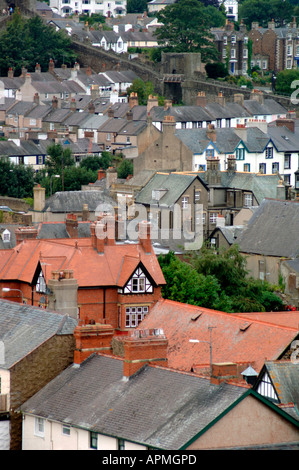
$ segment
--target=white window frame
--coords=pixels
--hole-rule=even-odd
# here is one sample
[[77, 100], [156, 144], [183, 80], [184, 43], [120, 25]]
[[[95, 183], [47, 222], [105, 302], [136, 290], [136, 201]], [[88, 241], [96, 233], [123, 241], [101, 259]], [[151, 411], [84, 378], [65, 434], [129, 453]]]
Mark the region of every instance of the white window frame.
[[182, 205], [182, 209], [187, 209], [189, 204], [189, 198], [188, 196], [184, 196], [183, 198], [182, 196], [182, 202], [181, 200]]
[[127, 306], [125, 310], [125, 327], [128, 328], [136, 328], [141, 322], [148, 313], [149, 309], [149, 307], [147, 306], [143, 306], [138, 305], [134, 306]]
[[249, 207], [252, 206], [253, 202], [253, 197], [251, 193], [244, 193], [244, 205], [245, 207]]
[[42, 293], [46, 293], [46, 289], [47, 289], [46, 283], [42, 270], [40, 270], [40, 271], [36, 285], [36, 292]]
[[62, 427], [62, 434], [65, 436], [69, 437], [71, 432], [71, 427], [69, 425], [63, 424]]
[[136, 270], [124, 288], [123, 291], [124, 294], [131, 294], [148, 293], [152, 293], [153, 291], [153, 287], [141, 268], [140, 267], [136, 269]]
[[34, 434], [39, 437], [44, 437], [45, 433], [45, 419], [40, 417], [35, 417]]

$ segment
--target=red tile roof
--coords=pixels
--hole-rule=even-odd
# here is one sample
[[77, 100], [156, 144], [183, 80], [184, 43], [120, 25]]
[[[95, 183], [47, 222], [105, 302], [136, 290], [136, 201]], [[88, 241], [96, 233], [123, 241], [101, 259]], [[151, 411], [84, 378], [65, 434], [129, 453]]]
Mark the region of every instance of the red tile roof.
[[[264, 364], [265, 360], [276, 360], [290, 343], [298, 336], [298, 326], [290, 322], [290, 325], [275, 323], [276, 314], [273, 315], [272, 323], [268, 321], [271, 314], [267, 314], [267, 321], [262, 321], [252, 315], [241, 315], [221, 312], [163, 299], [152, 308], [150, 313], [138, 327], [143, 329], [152, 328], [162, 328], [169, 342], [168, 357], [168, 364], [170, 368], [188, 371], [204, 366], [209, 367], [210, 361], [210, 350], [209, 346], [210, 336], [209, 327], [213, 327], [212, 332], [212, 363], [232, 362], [237, 363], [250, 363], [258, 373]], [[189, 339], [196, 339], [202, 341], [199, 343], [190, 343]], [[261, 318], [263, 314], [255, 314]]]
[[19, 280], [24, 282], [31, 283], [39, 262], [41, 263], [44, 276], [47, 282], [51, 277], [51, 272], [65, 269], [73, 271], [79, 287], [98, 286], [123, 286], [133, 273], [137, 265], [141, 262], [157, 285], [165, 284], [164, 277], [153, 250], [149, 254], [145, 253], [141, 245], [137, 243], [132, 244], [116, 243], [114, 245], [106, 246], [103, 254], [99, 253], [92, 246], [91, 239], [57, 239], [55, 240], [25, 240], [13, 249], [0, 251], [0, 281], [11, 280]]

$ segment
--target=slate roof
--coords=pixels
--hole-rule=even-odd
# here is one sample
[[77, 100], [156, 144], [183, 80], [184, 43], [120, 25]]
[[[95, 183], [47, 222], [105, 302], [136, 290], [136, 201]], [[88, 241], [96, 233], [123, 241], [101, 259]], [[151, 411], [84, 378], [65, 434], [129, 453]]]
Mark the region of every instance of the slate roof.
[[153, 199], [152, 194], [152, 190], [166, 190], [164, 194], [159, 201], [159, 205], [166, 206], [171, 206], [176, 203], [181, 196], [194, 181], [197, 177], [197, 175], [187, 174], [165, 173], [156, 173], [135, 197], [135, 202], [141, 204], [155, 204], [157, 203], [156, 199]]
[[154, 106], [150, 111], [150, 115], [153, 121], [162, 122], [165, 118], [165, 116], [173, 116], [177, 122], [208, 121], [212, 121], [213, 119], [211, 115], [203, 108], [200, 106], [179, 106], [175, 107], [171, 106], [166, 109], [162, 106]]
[[[38, 224], [38, 232], [37, 239], [57, 239], [70, 238], [66, 226], [65, 222], [45, 222]], [[90, 226], [91, 222], [84, 222], [78, 221], [78, 234], [76, 238], [89, 238], [91, 235]]]
[[299, 405], [299, 369], [298, 364], [293, 363], [290, 361], [266, 361], [263, 369], [253, 388], [257, 390], [260, 380], [265, 372], [270, 376], [273, 385], [280, 401], [280, 403], [285, 404], [294, 403], [298, 411]]
[[[200, 154], [204, 152], [206, 148], [211, 142], [210, 138], [207, 135], [207, 129], [201, 128], [196, 129], [176, 129], [175, 134], [193, 153], [198, 153]], [[235, 152], [236, 148], [241, 140], [241, 139], [235, 132], [233, 128], [216, 128], [216, 141], [212, 144], [222, 153], [231, 154]]]
[[261, 315], [260, 319], [256, 320], [250, 315], [244, 314], [227, 313], [163, 299], [157, 302], [149, 314], [140, 324], [138, 328], [144, 329], [161, 328], [168, 340], [168, 367], [189, 372], [192, 368], [199, 371], [209, 367], [210, 359], [209, 345], [201, 343], [189, 343], [189, 339], [196, 339], [209, 342], [210, 336], [208, 328], [213, 326], [212, 335], [212, 351], [214, 363], [232, 362], [237, 363], [250, 363], [258, 373], [263, 367], [265, 359], [272, 360], [277, 360], [284, 351], [298, 336], [298, 326], [288, 326], [276, 324], [274, 314], [272, 322], [264, 322]]
[[299, 204], [294, 201], [285, 201], [270, 199], [264, 199], [261, 203], [250, 219], [246, 228], [238, 240], [238, 244], [241, 252], [257, 254], [268, 256], [295, 258], [299, 256]]
[[68, 316], [35, 307], [1, 299], [0, 302], [0, 339], [4, 344], [4, 363], [0, 363], [0, 367], [4, 369], [9, 369], [45, 342], [55, 335], [64, 335], [62, 334], [72, 335], [77, 324], [76, 320]]
[[158, 449], [177, 450], [216, 418], [246, 392], [245, 388], [227, 384], [211, 385], [209, 380], [160, 368], [146, 367], [128, 381], [123, 381], [123, 364], [121, 360], [107, 357], [94, 355], [81, 364], [80, 367], [71, 366], [20, 407], [22, 411], [103, 434], [124, 439]]
[[44, 211], [72, 213], [73, 212], [78, 212], [82, 211], [83, 205], [87, 203], [89, 211], [95, 211], [100, 204], [106, 204], [111, 206], [109, 207], [115, 207], [115, 200], [99, 191], [89, 190], [91, 191], [71, 191], [57, 192], [53, 195], [47, 199], [44, 207]]
[[214, 229], [209, 238], [213, 238], [217, 232], [217, 231], [221, 232], [224, 237], [230, 245], [236, 242], [237, 237], [241, 234], [244, 228], [245, 227], [236, 225], [234, 226], [226, 226], [222, 227], [220, 226], [215, 229]]

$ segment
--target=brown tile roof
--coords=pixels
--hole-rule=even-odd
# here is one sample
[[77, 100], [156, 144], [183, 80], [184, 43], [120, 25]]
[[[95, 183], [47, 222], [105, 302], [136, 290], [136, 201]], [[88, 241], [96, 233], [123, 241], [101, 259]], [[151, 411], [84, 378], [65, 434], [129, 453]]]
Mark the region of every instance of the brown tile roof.
[[141, 262], [157, 285], [165, 284], [165, 280], [153, 249], [150, 254], [146, 254], [140, 244], [117, 243], [111, 246], [105, 246], [104, 254], [99, 254], [91, 244], [91, 239], [85, 238], [81, 239], [33, 240], [25, 240], [13, 249], [0, 251], [0, 281], [15, 280], [31, 283], [39, 262], [42, 266], [44, 276], [47, 282], [51, 276], [51, 271], [64, 270], [62, 269], [73, 270], [74, 276], [78, 283], [79, 287], [98, 286], [123, 286], [137, 266]]
[[[189, 371], [193, 368], [197, 371], [202, 368], [208, 369], [210, 362], [210, 350], [209, 345], [202, 342], [210, 342], [210, 336], [209, 327], [213, 327], [212, 332], [212, 363], [232, 362], [237, 363], [249, 363], [259, 373], [265, 361], [278, 359], [285, 349], [298, 335], [298, 326], [291, 321], [289, 325], [275, 320], [277, 313], [273, 315], [272, 322], [268, 321], [270, 314], [266, 314], [267, 321], [248, 316], [221, 312], [163, 299], [154, 306], [149, 314], [138, 327], [141, 328], [162, 328], [169, 342], [168, 363], [170, 368]], [[188, 339], [196, 339], [202, 341], [199, 343], [190, 343]]]

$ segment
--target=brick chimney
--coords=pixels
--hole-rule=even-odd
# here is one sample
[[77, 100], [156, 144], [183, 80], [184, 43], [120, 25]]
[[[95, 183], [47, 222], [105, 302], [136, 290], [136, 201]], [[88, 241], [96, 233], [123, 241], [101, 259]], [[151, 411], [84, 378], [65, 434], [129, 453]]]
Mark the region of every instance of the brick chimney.
[[295, 121], [292, 119], [284, 119], [280, 118], [275, 121], [277, 127], [281, 127], [285, 126], [286, 127], [293, 133], [295, 132]]
[[147, 112], [149, 113], [152, 108], [156, 106], [158, 106], [158, 97], [156, 96], [149, 95], [147, 103]]
[[227, 171], [231, 172], [235, 172], [236, 168], [236, 160], [235, 155], [228, 155], [227, 160]]
[[38, 105], [39, 105], [40, 102], [39, 95], [37, 92], [34, 94], [33, 102]]
[[91, 237], [92, 245], [100, 255], [104, 253], [105, 246], [115, 245], [115, 217], [112, 215], [106, 215], [97, 218], [99, 219], [90, 226], [91, 232]]
[[100, 168], [98, 171], [98, 176], [97, 180], [100, 181], [106, 177], [106, 171], [104, 169]]
[[89, 214], [90, 216], [89, 211], [88, 204], [84, 204], [83, 206], [82, 213], [82, 221], [88, 221], [89, 219]]
[[15, 228], [16, 245], [17, 245], [23, 241], [23, 240], [36, 239], [38, 234], [38, 231], [36, 227], [30, 226], [25, 226], [23, 227], [18, 227], [16, 230]]
[[112, 342], [113, 354], [124, 358], [123, 367], [123, 373], [124, 379], [128, 380], [131, 377], [143, 367], [148, 364], [168, 367], [168, 355], [167, 357], [168, 342], [164, 334], [163, 330], [156, 329], [140, 330], [136, 329], [126, 336], [118, 336], [113, 338]]
[[151, 231], [151, 225], [150, 223], [146, 221], [141, 221], [138, 226], [139, 232], [139, 243], [143, 249], [145, 253], [147, 253], [148, 254], [152, 252]]
[[39, 183], [38, 185], [35, 185], [33, 189], [34, 195], [34, 211], [41, 211], [44, 209], [45, 203], [45, 188], [41, 187]]
[[224, 97], [222, 92], [219, 92], [215, 99], [216, 103], [217, 103], [222, 106], [225, 106], [225, 97]]
[[58, 107], [58, 99], [54, 96], [53, 95], [52, 103], [52, 107], [53, 109], [57, 109]]
[[129, 104], [130, 108], [132, 108], [137, 105], [138, 105], [138, 97], [137, 93], [133, 92], [132, 92], [129, 97]]
[[114, 330], [111, 325], [102, 324], [94, 323], [91, 320], [91, 324], [86, 324], [84, 325], [80, 324], [75, 328], [74, 333], [75, 342], [74, 361], [75, 364], [80, 364], [92, 354], [97, 353], [111, 353], [111, 344], [113, 336]]
[[229, 362], [227, 363], [218, 363], [212, 364], [212, 374], [210, 379], [210, 383], [219, 385], [220, 383], [228, 381], [234, 379], [236, 380], [238, 378], [237, 371], [237, 365], [238, 364]]
[[9, 67], [8, 74], [8, 78], [13, 78], [14, 76], [14, 72], [12, 67]]
[[90, 66], [89, 65], [86, 69], [86, 75], [91, 76], [92, 74], [92, 70]]
[[70, 238], [77, 238], [78, 236], [78, 223], [77, 216], [74, 214], [70, 214], [72, 213], [68, 214], [67, 213], [66, 222], [66, 228], [68, 235], [69, 233]]
[[49, 62], [48, 71], [51, 73], [55, 72], [54, 71], [54, 63], [53, 59], [50, 59]]
[[211, 140], [212, 142], [216, 142], [216, 137], [217, 139], [216, 132], [215, 128], [213, 124], [209, 124], [207, 129], [206, 132], [207, 138]]
[[70, 108], [71, 112], [75, 112], [76, 110], [76, 102], [75, 98], [72, 98], [70, 104]]
[[35, 67], [35, 72], [37, 73], [41, 73], [41, 68], [40, 64], [37, 63]]
[[235, 95], [234, 93], [233, 99], [234, 103], [236, 103], [242, 106], [244, 105], [244, 95], [241, 93], [236, 93]]
[[200, 91], [202, 92], [199, 92], [196, 98], [196, 106], [198, 106], [205, 107], [207, 104], [207, 99], [204, 91]]

